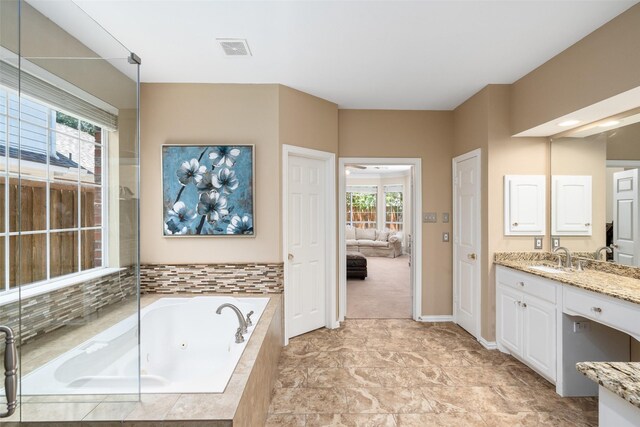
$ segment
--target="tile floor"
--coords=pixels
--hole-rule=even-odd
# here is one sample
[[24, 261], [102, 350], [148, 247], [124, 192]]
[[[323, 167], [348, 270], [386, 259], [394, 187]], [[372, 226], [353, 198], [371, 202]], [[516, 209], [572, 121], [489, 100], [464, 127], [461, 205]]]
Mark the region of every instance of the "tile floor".
[[452, 323], [425, 324], [406, 319], [348, 319], [339, 330], [321, 329], [293, 339], [283, 350], [279, 365], [280, 370], [271, 401], [267, 426], [444, 426], [451, 427], [474, 426], [596, 426], [598, 418], [596, 398], [562, 398], [556, 394], [553, 386], [515, 359], [496, 351], [488, 351], [463, 330]]

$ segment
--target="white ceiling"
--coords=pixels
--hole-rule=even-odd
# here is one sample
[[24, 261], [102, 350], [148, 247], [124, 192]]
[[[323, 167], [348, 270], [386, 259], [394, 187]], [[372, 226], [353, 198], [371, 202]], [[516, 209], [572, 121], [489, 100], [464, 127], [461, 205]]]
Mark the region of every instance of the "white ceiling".
[[[513, 0], [509, 1], [285, 1], [73, 0], [125, 45], [142, 57], [141, 77], [143, 82], [270, 83], [281, 83], [337, 103], [342, 108], [403, 109], [452, 109], [486, 85], [492, 83], [512, 83], [633, 5], [638, 0], [542, 1]], [[254, 56], [247, 58], [226, 58], [215, 42], [215, 38], [246, 38]]]

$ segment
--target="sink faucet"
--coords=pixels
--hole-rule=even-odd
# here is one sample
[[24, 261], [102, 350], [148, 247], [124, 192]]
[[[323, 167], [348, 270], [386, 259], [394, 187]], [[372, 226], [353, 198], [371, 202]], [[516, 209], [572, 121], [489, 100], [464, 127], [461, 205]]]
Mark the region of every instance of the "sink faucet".
[[[564, 265], [564, 267], [569, 268], [573, 267], [572, 266], [572, 256], [570, 250], [565, 247], [561, 247], [561, 246], [554, 249], [553, 248], [553, 253], [557, 253], [556, 254], [560, 251], [564, 251], [566, 257]], [[559, 254], [558, 255], [558, 264], [560, 267], [561, 263], [561, 258]]]
[[238, 319], [239, 325], [235, 335], [236, 343], [240, 343], [244, 341], [243, 333], [247, 333], [247, 324], [243, 315], [241, 311], [235, 305], [228, 303], [224, 303], [217, 308], [216, 313], [221, 315], [222, 309], [227, 307], [231, 308], [235, 313]]
[[[594, 256], [595, 260], [600, 260], [602, 251], [606, 251], [606, 253], [612, 253], [612, 249], [611, 248], [607, 246], [604, 246], [599, 248], [595, 251]], [[607, 257], [605, 256], [604, 260], [606, 261]]]

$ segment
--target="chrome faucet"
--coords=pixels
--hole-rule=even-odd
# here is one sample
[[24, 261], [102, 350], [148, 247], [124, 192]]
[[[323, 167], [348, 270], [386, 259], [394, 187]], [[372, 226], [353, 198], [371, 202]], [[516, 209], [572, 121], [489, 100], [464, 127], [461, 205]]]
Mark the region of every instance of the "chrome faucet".
[[[559, 250], [560, 251], [564, 251], [566, 257], [564, 265], [565, 268], [571, 268], [572, 266], [572, 256], [570, 250], [565, 247], [561, 247], [561, 246], [554, 249], [553, 248], [553, 253], [557, 254]], [[562, 267], [561, 259], [560, 255], [558, 254], [558, 265]]]
[[231, 308], [235, 313], [237, 317], [239, 322], [239, 326], [237, 330], [235, 335], [236, 343], [240, 343], [244, 342], [243, 334], [247, 332], [247, 324], [244, 317], [242, 313], [235, 305], [229, 303], [224, 303], [217, 308], [216, 314], [221, 314], [222, 310], [227, 307]]
[[[604, 246], [599, 248], [595, 251], [594, 256], [595, 260], [600, 260], [601, 256], [601, 253], [603, 250], [610, 254], [611, 252], [612, 254], [612, 250], [611, 248], [607, 246]], [[607, 259], [606, 255], [604, 259], [606, 261]]]

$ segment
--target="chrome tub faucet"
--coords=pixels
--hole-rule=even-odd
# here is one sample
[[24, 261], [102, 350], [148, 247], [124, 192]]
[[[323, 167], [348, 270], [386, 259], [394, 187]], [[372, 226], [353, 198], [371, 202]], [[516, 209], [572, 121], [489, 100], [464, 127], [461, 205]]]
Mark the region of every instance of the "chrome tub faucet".
[[229, 303], [225, 303], [217, 307], [216, 314], [221, 314], [222, 310], [227, 307], [233, 310], [238, 318], [239, 326], [235, 334], [235, 342], [240, 343], [244, 342], [244, 338], [243, 334], [247, 332], [247, 323], [241, 311], [234, 305]]

